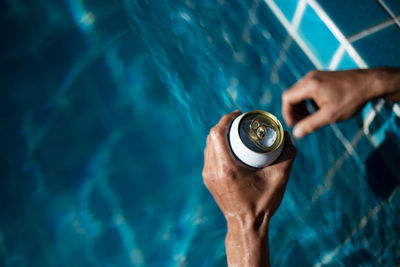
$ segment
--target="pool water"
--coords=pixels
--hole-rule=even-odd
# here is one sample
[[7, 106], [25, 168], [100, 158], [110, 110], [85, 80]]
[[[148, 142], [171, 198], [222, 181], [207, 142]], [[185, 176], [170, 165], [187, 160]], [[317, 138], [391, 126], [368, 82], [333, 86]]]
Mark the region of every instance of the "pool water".
[[[280, 94], [314, 67], [262, 0], [174, 1], [144, 1], [44, 0], [35, 2], [7, 1], [1, 3], [1, 25], [3, 34], [0, 79], [1, 85], [0, 194], [0, 266], [226, 266], [224, 243], [226, 229], [225, 220], [202, 182], [203, 151], [208, 131], [222, 115], [239, 108], [244, 111], [263, 109], [275, 114], [282, 122]], [[386, 141], [377, 149], [363, 133], [361, 116], [332, 127], [327, 127], [295, 143], [299, 151], [283, 203], [271, 222], [270, 238], [271, 260], [274, 266], [394, 266], [400, 262], [400, 201], [399, 184], [400, 118], [384, 115], [391, 109], [384, 105], [381, 121], [387, 123]]]

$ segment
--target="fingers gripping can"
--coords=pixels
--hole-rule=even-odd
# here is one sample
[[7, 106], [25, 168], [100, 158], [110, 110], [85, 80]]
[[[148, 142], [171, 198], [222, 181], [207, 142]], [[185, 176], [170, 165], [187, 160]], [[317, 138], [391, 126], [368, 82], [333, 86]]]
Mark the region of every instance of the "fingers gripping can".
[[283, 128], [279, 120], [273, 114], [260, 110], [255, 110], [243, 114], [237, 117], [232, 123], [229, 132], [229, 141], [232, 151], [237, 158], [248, 166], [256, 168], [263, 168], [273, 163], [279, 156], [283, 150], [284, 142], [284, 135]]

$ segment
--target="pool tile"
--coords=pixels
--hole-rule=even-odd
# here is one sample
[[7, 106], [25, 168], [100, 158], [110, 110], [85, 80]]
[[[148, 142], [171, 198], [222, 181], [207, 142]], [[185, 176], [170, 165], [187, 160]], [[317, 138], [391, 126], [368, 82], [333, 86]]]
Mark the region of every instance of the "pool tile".
[[370, 67], [383, 66], [387, 66], [400, 67], [399, 57], [400, 59], [400, 29], [397, 25], [393, 25], [359, 40], [354, 42], [353, 45], [358, 52], [361, 56], [367, 63]]
[[309, 48], [320, 62], [324, 68], [328, 67], [333, 56], [339, 45], [339, 42], [329, 29], [310, 6], [307, 6], [303, 17], [301, 20], [299, 27], [298, 32], [301, 38], [302, 38]]
[[375, 149], [374, 147], [368, 138], [365, 134], [362, 134], [362, 135], [360, 139], [357, 143], [354, 148], [357, 152], [359, 156], [362, 161], [365, 161], [374, 150]]
[[400, 1], [396, 0], [382, 0], [382, 1], [389, 9], [392, 13], [396, 16], [400, 15]]
[[400, 183], [400, 176], [398, 168], [398, 164], [399, 156], [395, 153], [393, 153], [393, 149], [396, 145], [391, 138], [385, 138], [376, 150], [373, 151], [366, 161], [367, 174], [367, 180], [375, 194], [380, 198], [387, 199], [393, 191]]
[[287, 19], [288, 21], [292, 21], [293, 18], [295, 13], [296, 8], [300, 0], [284, 0], [282, 1], [276, 1], [277, 6], [278, 6]]
[[357, 116], [357, 117], [344, 121], [340, 122], [336, 124], [337, 128], [340, 130], [343, 135], [347, 140], [347, 141], [351, 142], [355, 137], [358, 133], [362, 124], [361, 121], [362, 120], [361, 116]]
[[340, 61], [339, 62], [338, 67], [337, 65], [336, 70], [342, 70], [358, 68], [359, 67], [352, 57], [349, 55], [347, 51], [345, 51]]
[[383, 22], [390, 19], [390, 17], [387, 13], [377, 1], [373, 0], [354, 0], [350, 1], [346, 0], [326, 1], [318, 0], [319, 3], [325, 11], [335, 23], [345, 36], [350, 36], [355, 34], [365, 29], [373, 26]]

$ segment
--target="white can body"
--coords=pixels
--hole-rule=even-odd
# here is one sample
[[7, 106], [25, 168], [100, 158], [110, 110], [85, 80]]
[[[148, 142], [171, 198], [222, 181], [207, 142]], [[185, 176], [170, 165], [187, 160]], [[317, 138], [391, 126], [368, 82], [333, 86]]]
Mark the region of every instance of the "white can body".
[[232, 123], [229, 133], [229, 140], [232, 151], [237, 158], [248, 166], [256, 168], [262, 168], [267, 166], [273, 163], [279, 156], [282, 152], [284, 145], [284, 137], [281, 143], [275, 150], [268, 152], [261, 153], [252, 150], [247, 147], [242, 141], [240, 137], [239, 130], [239, 125], [241, 120], [245, 114], [242, 114], [235, 119]]

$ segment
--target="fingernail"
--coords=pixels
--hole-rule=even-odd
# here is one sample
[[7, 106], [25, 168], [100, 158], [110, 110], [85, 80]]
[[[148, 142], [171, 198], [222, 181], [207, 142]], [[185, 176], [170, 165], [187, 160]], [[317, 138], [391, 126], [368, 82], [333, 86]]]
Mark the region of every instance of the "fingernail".
[[304, 133], [301, 128], [297, 127], [295, 127], [293, 131], [293, 133], [294, 137], [298, 139], [303, 137], [304, 135]]

